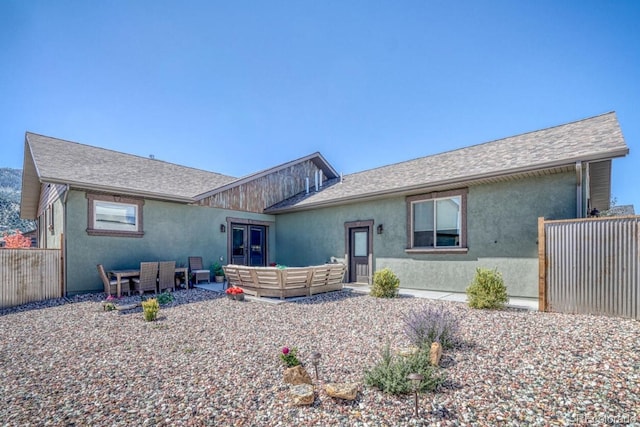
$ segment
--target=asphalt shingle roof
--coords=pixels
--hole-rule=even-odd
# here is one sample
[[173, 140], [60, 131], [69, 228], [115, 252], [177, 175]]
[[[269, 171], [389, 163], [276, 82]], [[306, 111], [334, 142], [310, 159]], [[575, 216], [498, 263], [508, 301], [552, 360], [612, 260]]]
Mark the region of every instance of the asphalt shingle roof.
[[234, 181], [234, 177], [178, 165], [159, 160], [127, 154], [27, 132], [26, 139], [35, 163], [40, 181], [70, 184], [75, 187], [95, 189], [102, 188], [129, 194], [135, 193], [170, 199], [186, 199]]
[[566, 165], [579, 161], [589, 161], [624, 156], [629, 152], [615, 114], [611, 112], [599, 116], [447, 152], [351, 174], [345, 175], [342, 183], [334, 181], [318, 192], [300, 194], [269, 208], [267, 212], [286, 211], [349, 201], [354, 199], [405, 191], [415, 188], [434, 186], [445, 183], [465, 183], [477, 178], [505, 175]]

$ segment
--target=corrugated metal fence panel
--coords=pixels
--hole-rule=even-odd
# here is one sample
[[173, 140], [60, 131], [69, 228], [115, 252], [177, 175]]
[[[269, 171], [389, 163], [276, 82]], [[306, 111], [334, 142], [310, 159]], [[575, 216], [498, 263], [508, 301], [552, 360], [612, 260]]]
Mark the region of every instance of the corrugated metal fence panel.
[[61, 251], [57, 249], [0, 249], [0, 309], [53, 298], [58, 298], [62, 296], [61, 277]]
[[573, 313], [597, 314], [640, 319], [640, 217], [623, 217], [568, 221], [545, 221], [546, 251], [546, 292], [549, 311]]

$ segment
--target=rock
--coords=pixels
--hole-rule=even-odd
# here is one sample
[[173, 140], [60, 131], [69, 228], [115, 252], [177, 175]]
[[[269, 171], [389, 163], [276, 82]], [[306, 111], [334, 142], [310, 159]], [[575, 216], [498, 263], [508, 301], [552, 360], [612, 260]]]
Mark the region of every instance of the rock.
[[325, 385], [325, 392], [331, 397], [338, 398], [346, 400], [355, 400], [357, 396], [358, 390], [358, 384], [354, 383], [329, 383]]
[[138, 304], [134, 303], [132, 304], [123, 304], [116, 306], [117, 311], [130, 310], [138, 307]]
[[430, 355], [430, 361], [432, 365], [437, 366], [439, 365], [440, 360], [442, 356], [442, 347], [440, 343], [436, 342], [435, 342], [431, 344]]
[[284, 373], [284, 382], [290, 384], [296, 385], [303, 384], [312, 384], [312, 380], [310, 376], [301, 364], [293, 367], [286, 369]]
[[291, 399], [291, 403], [296, 406], [308, 405], [312, 405], [315, 399], [314, 390], [313, 386], [309, 384], [299, 384], [291, 386], [289, 393]]
[[419, 352], [419, 348], [414, 346], [409, 346], [411, 347], [403, 347], [396, 350], [397, 354], [403, 357], [408, 357], [416, 354]]

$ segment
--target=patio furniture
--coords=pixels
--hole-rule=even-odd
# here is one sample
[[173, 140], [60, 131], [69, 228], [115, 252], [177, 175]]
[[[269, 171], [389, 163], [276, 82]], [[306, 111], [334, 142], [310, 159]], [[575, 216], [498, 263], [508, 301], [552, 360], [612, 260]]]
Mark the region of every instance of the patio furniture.
[[176, 274], [175, 261], [164, 261], [159, 263], [158, 287], [158, 291], [161, 292], [166, 289], [170, 289], [175, 292], [175, 278]]
[[134, 286], [134, 290], [139, 292], [141, 296], [145, 291], [150, 291], [157, 292], [157, 283], [159, 262], [140, 262], [140, 273], [139, 277], [135, 277], [132, 279]]
[[320, 293], [342, 289], [344, 275], [346, 268], [345, 264], [337, 263], [316, 266], [279, 268], [275, 267], [253, 267], [238, 265], [227, 265], [223, 267], [230, 286], [237, 286], [242, 288], [247, 294], [259, 297], [277, 297], [282, 298], [298, 296], [309, 296]]
[[189, 257], [189, 268], [194, 284], [198, 284], [200, 280], [205, 280], [208, 284], [210, 281], [210, 270], [203, 269], [202, 257]]
[[129, 280], [121, 281], [120, 287], [122, 288], [118, 291], [118, 278], [113, 277], [110, 273], [108, 276], [102, 264], [98, 264], [97, 269], [102, 280], [104, 285], [104, 290], [105, 294], [110, 295], [114, 294], [115, 295], [120, 296], [121, 292], [126, 292], [129, 296], [131, 293], [130, 283]]

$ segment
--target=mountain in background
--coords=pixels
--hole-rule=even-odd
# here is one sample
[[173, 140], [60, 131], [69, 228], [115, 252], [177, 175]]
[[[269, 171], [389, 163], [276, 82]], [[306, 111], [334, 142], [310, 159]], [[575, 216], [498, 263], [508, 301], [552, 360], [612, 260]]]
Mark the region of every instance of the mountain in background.
[[20, 219], [21, 176], [22, 172], [20, 169], [0, 168], [0, 234], [6, 231], [20, 230], [22, 232], [27, 232], [36, 229], [35, 221]]

